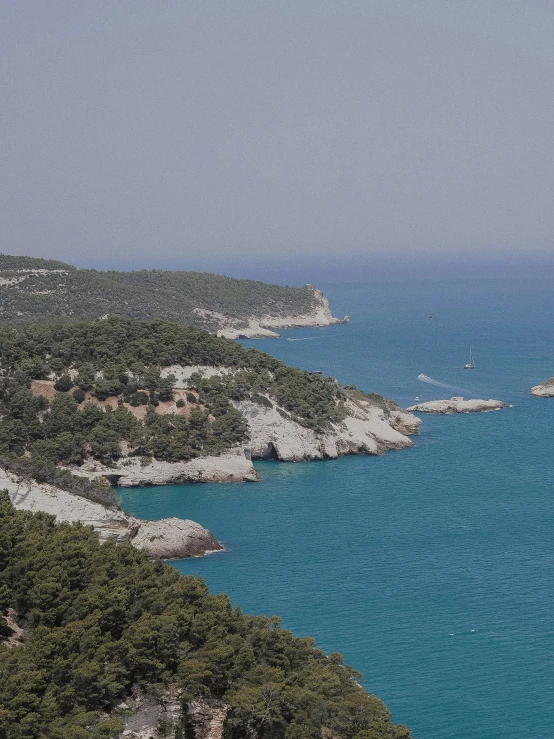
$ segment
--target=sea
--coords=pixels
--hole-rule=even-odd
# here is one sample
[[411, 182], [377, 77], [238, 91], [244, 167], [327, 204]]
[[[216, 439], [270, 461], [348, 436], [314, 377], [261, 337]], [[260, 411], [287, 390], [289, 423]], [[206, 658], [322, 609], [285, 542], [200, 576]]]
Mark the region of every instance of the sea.
[[[283, 626], [296, 634], [314, 636], [322, 650], [342, 653], [346, 661], [362, 674], [361, 683], [386, 703], [395, 722], [409, 725], [415, 739], [516, 739], [554, 736], [554, 400], [531, 397], [529, 388], [554, 374], [554, 292], [551, 278], [506, 276], [500, 278], [368, 280], [322, 286], [336, 315], [350, 314], [351, 324], [285, 331], [281, 339], [243, 342], [296, 366], [326, 374], [397, 400], [401, 405], [454, 396], [504, 400], [510, 407], [493, 413], [425, 416], [412, 448], [376, 456], [351, 456], [329, 461], [297, 463], [256, 462], [260, 483], [167, 486], [120, 490], [124, 509], [147, 520], [173, 516], [198, 520], [225, 544], [226, 552], [170, 563], [182, 573], [203, 577], [213, 593], [224, 592], [246, 612], [281, 616]], [[475, 370], [462, 369], [473, 349]], [[434, 382], [417, 380], [421, 373]]]

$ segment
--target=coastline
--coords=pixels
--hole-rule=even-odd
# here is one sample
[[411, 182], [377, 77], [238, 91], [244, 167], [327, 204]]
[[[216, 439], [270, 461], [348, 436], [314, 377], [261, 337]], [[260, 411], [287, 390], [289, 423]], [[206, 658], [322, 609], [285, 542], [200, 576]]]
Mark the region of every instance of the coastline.
[[315, 305], [310, 312], [280, 316], [265, 315], [260, 318], [249, 317], [244, 321], [220, 314], [215, 315], [223, 326], [216, 332], [218, 336], [230, 339], [250, 339], [279, 338], [278, 329], [284, 329], [306, 327], [323, 327], [332, 325], [350, 323], [348, 314], [341, 320], [332, 315], [328, 300], [320, 290], [311, 285], [307, 286], [313, 289]]

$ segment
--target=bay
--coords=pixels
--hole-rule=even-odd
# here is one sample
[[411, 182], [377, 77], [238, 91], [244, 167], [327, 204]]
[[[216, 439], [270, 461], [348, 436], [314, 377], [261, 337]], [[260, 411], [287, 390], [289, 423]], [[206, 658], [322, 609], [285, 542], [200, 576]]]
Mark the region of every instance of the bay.
[[[551, 279], [406, 280], [323, 286], [336, 314], [351, 313], [351, 325], [283, 332], [283, 339], [246, 342], [291, 364], [337, 376], [339, 380], [395, 399], [403, 405], [459, 394], [467, 397], [500, 398], [513, 406], [497, 413], [425, 417], [413, 448], [376, 457], [350, 457], [317, 463], [256, 463], [262, 481], [256, 484], [166, 486], [119, 490], [125, 509], [142, 518], [156, 519], [171, 515], [198, 520], [226, 544], [227, 552], [198, 559], [171, 562], [180, 572], [203, 576], [213, 592], [224, 592], [245, 611], [281, 616], [283, 625], [299, 635], [312, 635], [326, 652], [339, 651], [363, 676], [363, 684], [387, 703], [395, 721], [411, 726], [415, 739], [514, 739], [532, 735], [549, 736], [554, 726], [554, 482], [552, 471], [554, 400], [530, 397], [528, 388], [554, 374], [554, 302]], [[421, 373], [460, 390], [424, 384], [416, 378]], [[472, 347], [477, 369], [462, 370]]]

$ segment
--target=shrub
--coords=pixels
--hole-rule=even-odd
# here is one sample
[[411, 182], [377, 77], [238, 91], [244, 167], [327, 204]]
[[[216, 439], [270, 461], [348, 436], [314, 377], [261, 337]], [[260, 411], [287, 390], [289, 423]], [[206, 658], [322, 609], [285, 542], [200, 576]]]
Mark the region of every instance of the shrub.
[[73, 382], [68, 374], [64, 372], [55, 383], [54, 388], [58, 391], [62, 392], [66, 392], [70, 390], [73, 386]]
[[78, 404], [81, 404], [85, 399], [86, 398], [86, 394], [84, 390], [79, 387], [73, 391], [72, 395], [75, 400]]

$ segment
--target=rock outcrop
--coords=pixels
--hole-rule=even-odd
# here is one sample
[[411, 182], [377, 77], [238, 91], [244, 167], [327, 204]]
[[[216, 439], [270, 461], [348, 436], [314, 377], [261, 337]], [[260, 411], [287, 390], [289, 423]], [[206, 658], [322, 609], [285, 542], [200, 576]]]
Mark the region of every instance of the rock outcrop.
[[[8, 635], [0, 639], [0, 643], [4, 644], [9, 648], [14, 648], [22, 645], [25, 637], [25, 630], [17, 624], [17, 612], [12, 608], [8, 608], [5, 618], [5, 623], [9, 631]], [[3, 618], [0, 612], [0, 620]]]
[[238, 402], [234, 405], [243, 412], [249, 423], [251, 451], [254, 459], [276, 459], [284, 461], [296, 461], [329, 459], [348, 454], [382, 454], [385, 450], [405, 448], [414, 445], [405, 433], [416, 433], [421, 423], [419, 419], [399, 409], [389, 414], [384, 410], [364, 400], [354, 401], [348, 400], [347, 405], [348, 416], [339, 424], [334, 425], [324, 434], [319, 434], [296, 423], [281, 409], [275, 406], [271, 408], [248, 401]]
[[552, 377], [542, 383], [531, 388], [530, 393], [531, 394], [537, 397], [554, 397], [554, 377]]
[[161, 739], [177, 735], [190, 736], [194, 739], [223, 739], [224, 722], [230, 707], [222, 701], [208, 698], [189, 701], [183, 711], [182, 690], [176, 685], [169, 685], [161, 697], [146, 694], [138, 687], [134, 688], [131, 696], [114, 710], [113, 715], [124, 720], [125, 730], [120, 734], [121, 739]]
[[493, 411], [508, 407], [504, 402], [492, 399], [487, 400], [477, 399], [471, 399], [465, 401], [463, 397], [453, 397], [449, 400], [438, 400], [420, 403], [410, 407], [406, 410], [425, 413], [444, 414], [482, 412]]
[[220, 455], [201, 457], [185, 462], [169, 462], [151, 459], [145, 461], [137, 457], [123, 457], [108, 467], [97, 461], [91, 459], [80, 467], [70, 469], [72, 473], [90, 479], [104, 478], [112, 484], [124, 487], [135, 487], [153, 485], [213, 482], [251, 482], [259, 480], [257, 473], [248, 454], [242, 449], [236, 449]]
[[208, 552], [223, 550], [222, 546], [209, 531], [193, 521], [171, 518], [158, 521], [142, 521], [118, 509], [111, 509], [51, 485], [21, 478], [0, 467], [0, 489], [7, 489], [11, 501], [16, 509], [53, 514], [59, 522], [80, 522], [84, 525], [92, 526], [102, 540], [113, 539], [121, 543], [129, 543], [154, 555], [169, 559], [204, 555]]
[[187, 709], [186, 721], [193, 728], [194, 739], [223, 739], [224, 724], [227, 714], [230, 710], [230, 706], [219, 700], [213, 699], [199, 699], [188, 702]]
[[319, 289], [309, 285], [313, 291], [314, 303], [312, 310], [306, 313], [295, 315], [284, 315], [278, 316], [266, 315], [261, 317], [250, 317], [246, 319], [236, 320], [231, 317], [218, 314], [218, 320], [222, 326], [218, 332], [219, 336], [232, 339], [243, 338], [265, 338], [280, 337], [275, 330], [299, 327], [320, 327], [349, 322], [348, 315], [341, 320], [333, 316], [327, 299]]
[[116, 707], [112, 714], [124, 720], [125, 730], [120, 734], [121, 739], [162, 739], [172, 736], [183, 727], [182, 690], [176, 685], [169, 685], [161, 697], [145, 694], [137, 685], [133, 690], [132, 695], [123, 703]]

